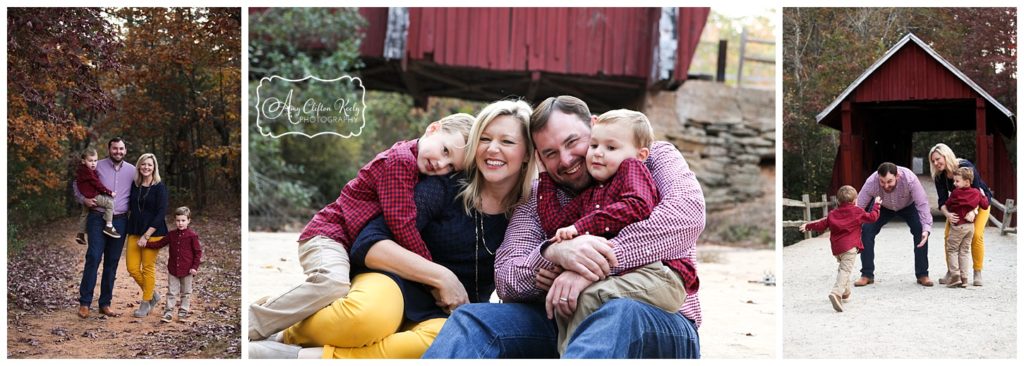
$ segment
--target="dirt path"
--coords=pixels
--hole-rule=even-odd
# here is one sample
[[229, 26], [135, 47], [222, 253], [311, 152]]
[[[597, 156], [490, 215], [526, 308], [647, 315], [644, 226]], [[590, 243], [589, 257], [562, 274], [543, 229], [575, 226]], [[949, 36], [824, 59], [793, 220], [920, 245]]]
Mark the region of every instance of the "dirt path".
[[[193, 220], [193, 227], [200, 235], [204, 249], [204, 261], [195, 280], [192, 298], [192, 316], [184, 322], [161, 323], [159, 319], [164, 306], [164, 301], [146, 318], [131, 317], [141, 301], [141, 290], [127, 272], [122, 253], [117, 273], [112, 306], [121, 316], [113, 318], [99, 315], [94, 301], [91, 317], [81, 320], [77, 315], [78, 290], [84, 265], [85, 246], [76, 244], [73, 239], [75, 219], [59, 219], [46, 233], [46, 237], [60, 238], [58, 243], [29, 245], [15, 260], [31, 261], [25, 258], [46, 251], [58, 253], [65, 261], [47, 269], [47, 263], [24, 264], [38, 273], [48, 273], [46, 281], [61, 281], [55, 300], [45, 306], [34, 306], [40, 301], [8, 301], [8, 358], [160, 358], [175, 357], [198, 358], [237, 358], [239, 354], [239, 263], [240, 223], [237, 218], [200, 219]], [[157, 259], [156, 290], [165, 298], [167, 289], [166, 275], [167, 249], [161, 251]], [[35, 280], [9, 278], [9, 287], [14, 287], [16, 282], [30, 282]], [[26, 298], [39, 297], [23, 284]], [[100, 294], [98, 277], [94, 297]], [[234, 230], [233, 237], [230, 229], [222, 228], [225, 223]]]
[[[712, 259], [714, 263], [701, 263], [699, 268], [703, 314], [703, 325], [700, 331], [703, 358], [775, 358], [776, 330], [776, 287], [749, 283], [748, 280], [760, 280], [766, 271], [773, 271], [775, 260], [774, 250], [756, 250], [715, 246], [701, 246], [702, 258]], [[304, 279], [297, 261], [296, 244], [297, 233], [250, 233], [247, 246], [248, 258], [246, 277], [248, 283], [246, 304], [263, 296], [278, 294]]]
[[[854, 289], [845, 312], [836, 314], [826, 297], [835, 279], [836, 263], [831, 253], [827, 235], [802, 241], [784, 249], [783, 348], [785, 358], [1012, 358], [1016, 357], [1017, 249], [1015, 235], [1000, 236], [995, 228], [987, 228], [985, 236], [984, 286], [953, 289], [938, 285], [937, 281], [946, 271], [941, 235], [944, 222], [937, 220], [934, 226], [937, 233], [929, 241], [929, 271], [937, 287], [925, 288], [914, 283], [912, 239], [905, 223], [891, 222], [885, 226], [876, 241], [875, 284]], [[853, 278], [857, 278], [861, 265], [858, 257]]]

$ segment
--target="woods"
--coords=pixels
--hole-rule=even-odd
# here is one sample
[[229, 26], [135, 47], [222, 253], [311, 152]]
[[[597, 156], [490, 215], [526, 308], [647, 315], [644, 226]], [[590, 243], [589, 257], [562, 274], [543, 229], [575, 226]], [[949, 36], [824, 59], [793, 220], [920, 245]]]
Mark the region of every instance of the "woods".
[[120, 136], [128, 143], [127, 161], [134, 163], [140, 154], [152, 151], [160, 160], [161, 170], [171, 189], [172, 205], [189, 205], [199, 209], [213, 204], [237, 207], [240, 203], [240, 80], [241, 14], [238, 8], [117, 8], [12, 8], [8, 13], [9, 34], [8, 41], [8, 173], [9, 244], [19, 225], [29, 225], [78, 211], [71, 193], [74, 169], [79, 151], [92, 146], [105, 158], [107, 139]]

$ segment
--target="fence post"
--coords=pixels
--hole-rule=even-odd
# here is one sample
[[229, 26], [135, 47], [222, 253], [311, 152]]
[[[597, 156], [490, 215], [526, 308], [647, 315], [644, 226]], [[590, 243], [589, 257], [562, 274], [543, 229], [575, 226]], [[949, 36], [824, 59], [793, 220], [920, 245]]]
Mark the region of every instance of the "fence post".
[[[808, 223], [811, 219], [810, 199], [808, 194], [802, 194], [802, 200], [804, 204], [804, 209], [803, 220]], [[806, 231], [804, 234], [806, 239], [810, 239], [812, 236], [810, 231]]]
[[1004, 213], [1003, 218], [1000, 229], [1000, 235], [1005, 235], [1006, 232], [1012, 220], [1013, 213], [1014, 209], [1014, 199], [1007, 199], [1006, 201]]
[[821, 195], [823, 205], [822, 210], [822, 217], [826, 217], [828, 215], [829, 207], [829, 202], [826, 194], [822, 194], [822, 197]]

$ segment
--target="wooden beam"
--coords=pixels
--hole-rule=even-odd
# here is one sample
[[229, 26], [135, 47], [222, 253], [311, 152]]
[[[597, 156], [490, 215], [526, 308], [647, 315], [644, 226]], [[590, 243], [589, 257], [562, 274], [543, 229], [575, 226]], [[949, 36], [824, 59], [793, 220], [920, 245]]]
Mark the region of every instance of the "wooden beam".
[[529, 84], [526, 95], [526, 99], [532, 103], [536, 98], [537, 91], [540, 85], [541, 79], [541, 75], [539, 71], [532, 71], [530, 74], [530, 79]]
[[853, 131], [851, 115], [851, 105], [849, 101], [844, 101], [841, 106], [841, 133], [840, 148], [841, 170], [840, 180], [841, 184], [856, 186], [858, 182], [853, 181], [854, 177], [853, 170], [854, 166], [858, 166], [861, 164], [855, 164], [853, 160]]
[[976, 151], [977, 167], [982, 176], [982, 179], [986, 181], [992, 181], [991, 168], [991, 162], [989, 158], [991, 155], [991, 147], [988, 141], [987, 134], [987, 127], [985, 111], [985, 99], [978, 97], [975, 104], [976, 132]]

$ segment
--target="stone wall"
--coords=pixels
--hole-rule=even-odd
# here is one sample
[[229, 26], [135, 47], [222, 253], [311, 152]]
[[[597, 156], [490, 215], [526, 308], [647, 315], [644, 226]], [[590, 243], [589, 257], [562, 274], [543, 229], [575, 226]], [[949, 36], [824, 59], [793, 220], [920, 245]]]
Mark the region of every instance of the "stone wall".
[[723, 210], [765, 195], [762, 184], [761, 165], [775, 165], [775, 91], [739, 89], [713, 82], [692, 80], [686, 82], [678, 91], [650, 93], [645, 101], [644, 110], [652, 122], [657, 139], [670, 141], [680, 149], [702, 186], [709, 211]]

